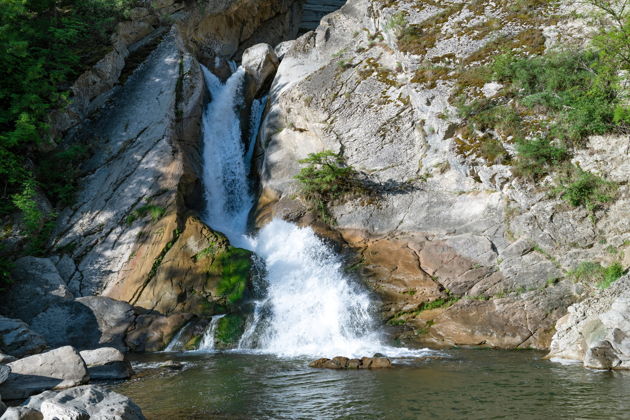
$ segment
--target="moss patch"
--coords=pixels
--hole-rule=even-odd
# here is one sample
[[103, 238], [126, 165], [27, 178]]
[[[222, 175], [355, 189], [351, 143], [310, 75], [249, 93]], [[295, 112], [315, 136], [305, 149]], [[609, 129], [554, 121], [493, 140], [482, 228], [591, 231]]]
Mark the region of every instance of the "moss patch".
[[226, 298], [229, 303], [236, 303], [242, 300], [245, 291], [250, 277], [250, 272], [252, 267], [251, 252], [240, 248], [229, 247], [223, 252], [216, 255], [212, 263], [208, 269], [208, 275], [219, 278], [217, 290], [220, 295]]
[[215, 345], [219, 348], [226, 348], [235, 346], [243, 333], [244, 332], [245, 320], [243, 316], [238, 314], [228, 314], [219, 320], [215, 333]]

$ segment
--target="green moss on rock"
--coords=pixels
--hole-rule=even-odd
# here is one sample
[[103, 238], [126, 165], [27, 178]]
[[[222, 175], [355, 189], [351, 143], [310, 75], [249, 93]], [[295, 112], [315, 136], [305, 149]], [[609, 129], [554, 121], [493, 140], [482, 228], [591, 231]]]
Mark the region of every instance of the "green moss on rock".
[[215, 333], [215, 346], [219, 348], [227, 348], [235, 346], [243, 333], [244, 332], [245, 320], [243, 316], [239, 314], [228, 314], [219, 320]]
[[219, 277], [217, 288], [217, 292], [222, 296], [226, 298], [229, 303], [236, 303], [242, 299], [248, 283], [252, 266], [251, 252], [240, 248], [229, 247], [223, 252], [215, 256], [213, 261], [208, 270], [209, 275]]

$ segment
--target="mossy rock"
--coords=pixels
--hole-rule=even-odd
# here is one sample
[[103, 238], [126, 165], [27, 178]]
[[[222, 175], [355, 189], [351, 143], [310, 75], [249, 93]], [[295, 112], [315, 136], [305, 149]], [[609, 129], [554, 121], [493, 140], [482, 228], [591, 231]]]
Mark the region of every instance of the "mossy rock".
[[212, 263], [208, 269], [208, 273], [210, 277], [218, 278], [217, 291], [219, 295], [225, 297], [228, 303], [233, 304], [237, 303], [242, 300], [249, 281], [252, 267], [252, 253], [244, 249], [232, 247], [228, 247], [225, 251], [216, 255]]
[[192, 337], [185, 343], [184, 348], [186, 350], [194, 350], [198, 349], [202, 339], [202, 335], [196, 335]]
[[245, 323], [245, 319], [243, 315], [237, 314], [228, 314], [219, 320], [215, 332], [215, 346], [218, 348], [228, 348], [236, 346], [244, 331]]

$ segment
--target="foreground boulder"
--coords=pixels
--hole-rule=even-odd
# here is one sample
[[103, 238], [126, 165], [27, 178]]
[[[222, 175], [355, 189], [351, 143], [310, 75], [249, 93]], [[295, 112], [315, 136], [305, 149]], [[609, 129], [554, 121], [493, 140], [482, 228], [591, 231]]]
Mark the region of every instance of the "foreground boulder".
[[132, 325], [134, 318], [133, 308], [128, 303], [101, 296], [89, 296], [70, 301], [58, 302], [34, 318], [31, 324], [31, 328], [45, 337], [51, 347], [70, 345], [79, 349], [92, 349], [104, 346], [113, 347], [123, 351], [127, 350], [124, 340], [127, 329]]
[[130, 362], [125, 360], [124, 354], [117, 349], [110, 347], [105, 347], [94, 350], [89, 350], [81, 351], [80, 355], [86, 363], [88, 370], [91, 379], [125, 379], [130, 377], [133, 373]]
[[26, 398], [36, 393], [50, 389], [61, 389], [84, 384], [90, 379], [85, 363], [79, 354], [73, 347], [66, 346], [48, 352], [27, 357], [8, 364], [12, 371], [7, 380], [0, 385], [0, 395], [9, 400]]
[[332, 359], [322, 358], [314, 361], [309, 364], [309, 367], [329, 369], [370, 369], [389, 368], [393, 366], [389, 358], [383, 357], [364, 357], [360, 359], [351, 359], [341, 356], [337, 356]]
[[557, 358], [577, 360], [582, 361], [585, 367], [600, 369], [630, 369], [630, 302], [630, 274], [626, 274], [610, 286], [609, 288], [568, 308], [568, 314], [557, 321], [556, 332], [553, 337], [548, 358]]
[[90, 385], [86, 385], [62, 391], [48, 391], [30, 398], [24, 403], [24, 407], [42, 412], [44, 419], [79, 419], [83, 420], [92, 419], [135, 420], [145, 419], [140, 408], [127, 397], [101, 387]]
[[41, 312], [53, 304], [73, 299], [73, 296], [52, 261], [46, 258], [38, 258], [29, 256], [18, 259], [12, 272], [12, 276], [19, 287], [12, 287], [7, 292], [0, 296], [0, 306], [4, 314], [20, 319], [28, 323]]
[[5, 412], [0, 419], [3, 420], [43, 420], [44, 418], [42, 413], [36, 410], [26, 407], [9, 407]]
[[[0, 353], [5, 353], [18, 358], [33, 354], [41, 353], [46, 347], [46, 342], [41, 335], [31, 330], [27, 324], [21, 320], [8, 318], [0, 316]], [[0, 355], [0, 363], [5, 363], [2, 361], [6, 359], [5, 355]]]

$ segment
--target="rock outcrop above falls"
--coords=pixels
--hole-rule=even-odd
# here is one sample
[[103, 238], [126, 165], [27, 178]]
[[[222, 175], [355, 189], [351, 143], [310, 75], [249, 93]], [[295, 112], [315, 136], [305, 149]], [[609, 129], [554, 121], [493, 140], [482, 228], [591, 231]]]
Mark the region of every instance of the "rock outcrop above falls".
[[[404, 339], [435, 345], [473, 344], [510, 348], [518, 347], [549, 348], [555, 323], [572, 303], [584, 297], [584, 287], [563, 279], [582, 261], [600, 261], [605, 264], [619, 260], [624, 268], [630, 265], [629, 193], [627, 184], [619, 174], [626, 163], [606, 158], [618, 150], [629, 151], [629, 136], [608, 136], [606, 142], [590, 139], [596, 146], [577, 152], [573, 160], [620, 184], [615, 202], [593, 216], [585, 208], [573, 208], [534, 185], [513, 176], [508, 164], [488, 161], [462, 150], [457, 112], [452, 100], [460, 83], [467, 83], [466, 70], [501, 53], [495, 46], [498, 39], [526, 54], [539, 54], [558, 45], [583, 45], [589, 30], [572, 16], [570, 3], [554, 6], [538, 5], [518, 16], [503, 3], [467, 2], [440, 2], [418, 6], [406, 1], [386, 4], [369, 0], [350, 0], [341, 10], [325, 17], [319, 27], [296, 40], [284, 55], [271, 89], [268, 110], [261, 131], [258, 165], [262, 189], [256, 218], [260, 226], [275, 216], [314, 226], [318, 231], [351, 248], [357, 257], [349, 264], [383, 300], [383, 316], [393, 325], [402, 326]], [[299, 187], [294, 177], [302, 167], [298, 160], [325, 149], [340, 153], [361, 175], [372, 194], [327, 203], [335, 225], [324, 229], [305, 204], [295, 199]], [[398, 41], [402, 25], [424, 29], [414, 34], [413, 48], [404, 48]], [[502, 86], [479, 86], [485, 93]], [[445, 67], [444, 75], [435, 69]], [[503, 22], [495, 27], [487, 23]]]
[[569, 307], [568, 313], [559, 320], [551, 344], [548, 358], [557, 358], [581, 361], [585, 367], [600, 369], [630, 369], [630, 275], [625, 275], [606, 290]]

